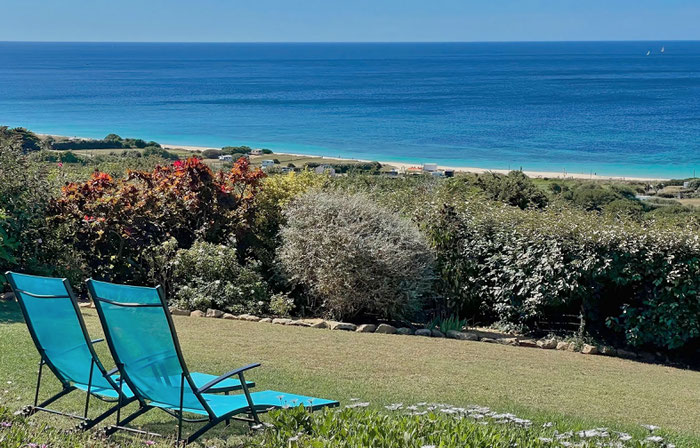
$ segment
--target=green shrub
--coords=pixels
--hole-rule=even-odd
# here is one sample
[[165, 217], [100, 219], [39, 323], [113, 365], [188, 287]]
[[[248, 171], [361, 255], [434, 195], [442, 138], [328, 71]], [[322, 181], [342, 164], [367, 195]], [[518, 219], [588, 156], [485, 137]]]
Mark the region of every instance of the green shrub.
[[202, 157], [203, 157], [207, 159], [218, 159], [219, 156], [223, 155], [223, 151], [216, 149], [207, 149], [202, 151]]
[[410, 316], [420, 309], [425, 296], [430, 292], [433, 278], [432, 254], [424, 237], [414, 225], [383, 208], [365, 196], [333, 193], [317, 193], [311, 192], [293, 202], [285, 213], [287, 222], [281, 231], [282, 243], [278, 253], [282, 269], [292, 284], [303, 286], [306, 292], [302, 307], [313, 312], [321, 312], [336, 318], [346, 318], [369, 313], [384, 318], [396, 318]]
[[148, 146], [144, 148], [142, 153], [144, 157], [159, 157], [168, 160], [179, 160], [179, 156], [177, 154], [170, 152], [159, 146]]
[[596, 214], [571, 210], [521, 211], [469, 201], [461, 212], [448, 208], [439, 211], [428, 227], [438, 255], [438, 269], [441, 274], [450, 311], [462, 315], [479, 315], [486, 320], [495, 319], [516, 328], [527, 328], [545, 316], [556, 316], [564, 310], [574, 314], [583, 309], [590, 330], [630, 345], [677, 349], [700, 337], [700, 241], [693, 229], [638, 224], [620, 219], [604, 219]]
[[485, 193], [490, 199], [500, 201], [513, 206], [516, 206], [522, 209], [534, 207], [535, 208], [541, 208], [546, 206], [548, 202], [546, 195], [532, 181], [532, 180], [521, 171], [512, 171], [506, 175], [502, 175], [491, 172], [478, 176], [477, 184]]
[[173, 287], [175, 300], [180, 306], [191, 310], [213, 308], [233, 313], [267, 313], [270, 299], [267, 286], [259, 273], [251, 266], [243, 266], [239, 263], [236, 248], [203, 242], [197, 242], [191, 248], [178, 250], [172, 262], [173, 266]]
[[20, 127], [12, 129], [6, 126], [0, 126], [0, 147], [8, 149], [16, 150], [22, 153], [26, 153], [40, 150], [42, 147], [42, 143], [39, 137], [32, 132]]

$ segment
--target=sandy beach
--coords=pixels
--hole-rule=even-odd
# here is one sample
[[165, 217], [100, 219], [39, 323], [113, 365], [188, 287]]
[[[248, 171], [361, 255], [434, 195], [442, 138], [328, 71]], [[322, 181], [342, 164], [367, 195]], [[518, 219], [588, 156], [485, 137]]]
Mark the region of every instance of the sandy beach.
[[[669, 179], [657, 177], [636, 177], [614, 176], [604, 176], [586, 173], [555, 172], [523, 170], [526, 175], [533, 178], [583, 179], [592, 180], [610, 180], [633, 181], [660, 181]], [[454, 170], [455, 172], [474, 173], [482, 173], [493, 172], [503, 174], [507, 174], [510, 170], [498, 169], [491, 169], [475, 167], [461, 166], [438, 165], [439, 170]], [[325, 159], [334, 161], [370, 162], [375, 160], [357, 159], [352, 159], [333, 157], [311, 154], [305, 154], [284, 152], [276, 151], [277, 154], [281, 154], [302, 157], [312, 157]], [[412, 163], [388, 161], [376, 160], [383, 165], [389, 165], [401, 170], [405, 170], [412, 167], [420, 167], [423, 163]], [[173, 149], [177, 148], [194, 151], [200, 151], [208, 149], [221, 149], [212, 147], [186, 145], [168, 144], [161, 144], [165, 149]]]
[[[667, 178], [655, 177], [602, 176], [588, 173], [555, 172], [543, 171], [522, 170], [527, 176], [534, 178], [580, 179], [593, 180], [605, 180], [638, 181], [645, 182], [669, 180]], [[412, 167], [420, 167], [423, 163], [415, 163], [375, 160], [342, 158], [311, 154], [304, 154], [280, 151], [274, 153], [299, 157], [311, 157], [325, 159], [331, 161], [364, 162], [368, 162], [377, 161], [383, 165], [392, 166], [400, 170], [405, 170]], [[438, 164], [438, 169], [443, 170], [454, 170], [455, 172], [472, 173], [482, 173], [493, 172], [503, 174], [507, 174], [510, 170], [498, 169], [492, 169], [475, 167], [442, 165]], [[209, 149], [222, 149], [217, 147], [205, 146], [183, 145], [173, 143], [160, 143], [166, 149], [179, 149], [193, 151], [201, 151]], [[48, 134], [36, 134], [42, 136], [50, 136], [54, 138], [64, 138], [85, 139], [85, 137]]]

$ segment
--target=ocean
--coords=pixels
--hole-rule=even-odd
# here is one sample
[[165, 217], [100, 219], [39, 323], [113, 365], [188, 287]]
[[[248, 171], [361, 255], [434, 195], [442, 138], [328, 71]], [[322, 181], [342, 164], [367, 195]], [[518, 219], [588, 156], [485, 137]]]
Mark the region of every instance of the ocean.
[[435, 162], [443, 165], [581, 173], [615, 176], [688, 177], [700, 169], [700, 42], [649, 42], [314, 44], [62, 43], [0, 43], [0, 124], [26, 127], [37, 132], [100, 138], [110, 133], [168, 143], [205, 146], [246, 145], [296, 153], [403, 162]]

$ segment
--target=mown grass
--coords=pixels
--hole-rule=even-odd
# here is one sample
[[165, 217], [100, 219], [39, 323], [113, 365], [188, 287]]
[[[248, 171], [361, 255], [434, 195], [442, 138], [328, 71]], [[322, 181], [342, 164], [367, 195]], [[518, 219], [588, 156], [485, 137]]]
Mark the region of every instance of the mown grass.
[[[510, 412], [539, 424], [550, 421], [574, 430], [604, 427], [643, 436], [642, 424], [660, 425], [681, 446], [700, 446], [700, 373], [692, 371], [613, 358], [547, 350], [521, 348], [475, 342], [376, 334], [363, 334], [247, 322], [175, 316], [175, 323], [190, 370], [219, 374], [249, 362], [260, 362], [264, 365], [250, 374], [260, 389], [273, 389], [339, 400], [346, 405], [353, 397], [369, 402], [376, 407], [399, 402], [410, 404], [421, 402], [447, 403], [458, 406], [483, 405], [499, 412]], [[15, 410], [31, 402], [36, 375], [38, 356], [14, 303], [0, 303], [0, 354], [0, 404]], [[151, 412], [135, 422], [150, 430], [172, 435], [175, 425], [164, 413]], [[85, 395], [76, 394], [58, 402], [62, 409], [80, 412]], [[100, 337], [101, 331], [94, 309], [83, 313], [92, 337]], [[212, 435], [244, 434], [247, 430], [242, 424], [218, 429]], [[109, 368], [111, 363], [105, 344], [98, 344], [98, 352]], [[47, 381], [43, 394], [57, 390], [57, 381]], [[34, 418], [53, 419], [43, 415]]]

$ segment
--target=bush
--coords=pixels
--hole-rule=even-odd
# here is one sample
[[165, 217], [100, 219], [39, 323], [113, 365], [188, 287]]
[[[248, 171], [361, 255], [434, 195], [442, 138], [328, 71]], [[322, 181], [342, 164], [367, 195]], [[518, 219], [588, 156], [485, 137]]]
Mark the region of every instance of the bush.
[[243, 266], [239, 263], [236, 248], [203, 242], [197, 242], [189, 249], [179, 249], [173, 260], [173, 287], [175, 300], [180, 307], [203, 310], [213, 308], [233, 313], [267, 313], [270, 299], [267, 286], [258, 272], [249, 266]]
[[216, 149], [207, 149], [202, 151], [202, 157], [206, 158], [207, 159], [219, 159], [217, 158], [223, 154], [224, 153], [220, 150]]
[[252, 255], [263, 263], [266, 270], [272, 269], [275, 251], [279, 244], [278, 230], [286, 222], [282, 211], [293, 199], [310, 190], [320, 189], [327, 181], [327, 176], [318, 175], [310, 171], [304, 171], [299, 173], [291, 172], [287, 174], [273, 175], [266, 177], [263, 181], [261, 190], [256, 199], [256, 217], [253, 231], [248, 234], [251, 238], [247, 245], [252, 248]]
[[630, 221], [605, 219], [599, 215], [572, 210], [522, 211], [468, 202], [461, 213], [447, 207], [438, 213], [428, 227], [438, 255], [438, 266], [441, 273], [450, 311], [462, 316], [477, 314], [485, 320], [499, 320], [507, 326], [530, 329], [541, 318], [558, 316], [561, 312], [584, 313], [588, 330], [599, 336], [634, 346], [676, 349], [700, 338], [700, 241], [693, 229], [638, 224]]
[[534, 207], [535, 208], [542, 208], [546, 206], [548, 202], [546, 195], [532, 182], [532, 180], [521, 171], [512, 171], [506, 175], [501, 175], [491, 172], [478, 176], [477, 183], [490, 199], [500, 201], [513, 206], [516, 206], [522, 209]]
[[149, 247], [158, 245], [171, 238], [176, 240], [180, 248], [188, 248], [197, 240], [219, 243], [234, 237], [241, 238], [248, 230], [253, 218], [254, 202], [264, 172], [250, 170], [247, 160], [238, 160], [230, 172], [213, 173], [200, 159], [191, 158], [168, 166], [157, 166], [152, 172], [130, 171], [125, 179], [115, 181], [109, 174], [97, 172], [86, 182], [68, 184], [62, 189], [61, 196], [51, 204], [51, 223], [58, 227], [63, 244], [77, 248], [87, 261], [90, 275], [117, 281], [135, 281], [146, 276], [146, 265], [143, 258]]
[[12, 129], [6, 126], [0, 126], [0, 147], [16, 150], [22, 153], [26, 153], [40, 150], [42, 146], [41, 141], [37, 135], [32, 132], [20, 127]]
[[179, 160], [179, 156], [176, 154], [168, 151], [159, 146], [148, 146], [143, 149], [143, 153], [142, 153], [144, 157], [159, 157], [168, 160]]
[[301, 197], [292, 203], [285, 213], [287, 223], [281, 230], [282, 244], [278, 252], [281, 268], [292, 283], [303, 287], [306, 293], [302, 305], [305, 309], [326, 314], [335, 318], [348, 318], [362, 314], [369, 314], [384, 318], [400, 318], [414, 315], [431, 289], [433, 276], [431, 252], [424, 238], [413, 224], [380, 207], [365, 196], [312, 192]]

